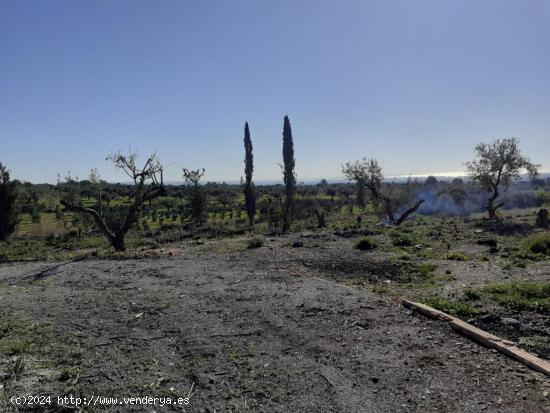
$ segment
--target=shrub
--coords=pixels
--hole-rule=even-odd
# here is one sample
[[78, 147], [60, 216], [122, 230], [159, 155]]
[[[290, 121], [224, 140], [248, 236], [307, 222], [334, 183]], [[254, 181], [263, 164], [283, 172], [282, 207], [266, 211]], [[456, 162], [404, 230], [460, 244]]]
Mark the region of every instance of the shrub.
[[417, 266], [417, 273], [421, 276], [426, 277], [430, 276], [435, 270], [437, 267], [437, 265], [430, 263], [423, 263]]
[[256, 237], [248, 240], [247, 248], [249, 249], [253, 249], [260, 248], [264, 245], [264, 242], [262, 238]]
[[482, 297], [481, 296], [480, 292], [474, 289], [468, 288], [466, 289], [465, 289], [463, 293], [465, 298], [466, 299], [471, 301], [478, 300]]
[[541, 254], [550, 255], [550, 232], [541, 233], [535, 234], [531, 236], [526, 240], [525, 245], [526, 249], [536, 254]]
[[461, 252], [449, 252], [451, 253], [447, 253], [444, 257], [445, 260], [463, 261], [467, 261], [468, 260], [468, 256]]
[[372, 250], [376, 248], [377, 248], [377, 243], [373, 240], [367, 237], [363, 237], [355, 244], [355, 248], [359, 249], [360, 250]]
[[394, 246], [398, 246], [402, 247], [405, 246], [410, 246], [415, 245], [415, 241], [414, 240], [410, 235], [402, 233], [394, 233], [392, 236], [393, 240], [392, 242]]
[[294, 240], [291, 245], [294, 249], [295, 248], [303, 247], [303, 241], [299, 240]]

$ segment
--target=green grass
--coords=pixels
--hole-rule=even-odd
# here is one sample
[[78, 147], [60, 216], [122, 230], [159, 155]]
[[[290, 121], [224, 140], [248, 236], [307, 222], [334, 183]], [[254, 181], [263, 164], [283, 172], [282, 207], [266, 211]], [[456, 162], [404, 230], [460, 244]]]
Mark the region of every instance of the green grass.
[[449, 314], [461, 317], [470, 317], [477, 314], [477, 310], [473, 307], [467, 303], [456, 301], [438, 297], [427, 297], [429, 298], [420, 299], [422, 303]]
[[262, 238], [258, 237], [254, 237], [254, 238], [249, 239], [247, 243], [247, 248], [250, 249], [256, 249], [262, 247], [264, 244], [264, 242]]
[[372, 250], [377, 248], [378, 244], [372, 239], [368, 237], [363, 237], [355, 244], [355, 248], [361, 250]]
[[533, 253], [538, 254], [550, 255], [550, 232], [544, 232], [542, 233], [535, 234], [529, 237], [525, 242], [525, 249]]
[[403, 233], [392, 233], [392, 243], [394, 246], [401, 247], [413, 246], [413, 245], [417, 244], [416, 240], [409, 234]]
[[495, 284], [487, 286], [481, 289], [481, 294], [487, 294], [489, 298], [506, 308], [518, 311], [528, 311], [548, 314], [550, 311], [550, 282], [516, 282], [512, 283], [507, 283]]
[[416, 272], [420, 275], [424, 277], [426, 277], [430, 276], [434, 272], [437, 267], [437, 265], [430, 263], [421, 263], [423, 264], [419, 264], [416, 268], [417, 270]]
[[464, 261], [468, 261], [468, 259], [469, 259], [467, 255], [461, 252], [452, 252], [445, 254], [444, 257], [445, 260]]

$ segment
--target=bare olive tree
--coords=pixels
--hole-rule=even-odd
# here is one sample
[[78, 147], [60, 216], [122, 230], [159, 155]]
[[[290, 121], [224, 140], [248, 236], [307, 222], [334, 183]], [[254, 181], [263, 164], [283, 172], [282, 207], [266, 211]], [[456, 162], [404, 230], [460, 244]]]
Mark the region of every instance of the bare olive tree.
[[475, 160], [466, 163], [467, 171], [468, 176], [474, 181], [478, 182], [484, 189], [491, 193], [487, 201], [486, 208], [490, 219], [496, 218], [496, 211], [504, 205], [504, 203], [494, 204], [500, 195], [499, 188], [509, 186], [515, 179], [519, 178], [519, 174], [522, 170], [526, 171], [531, 178], [535, 177], [538, 173], [540, 165], [532, 163], [529, 158], [524, 156], [519, 148], [519, 139], [511, 138], [498, 139], [490, 144], [484, 143], [478, 144], [475, 148]]
[[384, 177], [382, 167], [376, 159], [372, 158], [370, 159], [365, 158], [352, 162], [348, 162], [342, 166], [342, 172], [347, 179], [367, 188], [370, 192], [375, 206], [381, 208], [386, 216], [389, 222], [395, 225], [399, 225], [405, 221], [409, 216], [417, 210], [424, 201], [423, 199], [417, 199], [415, 191], [412, 190], [412, 185], [409, 181], [406, 185], [397, 185], [393, 184], [386, 186], [383, 185]]
[[137, 220], [145, 202], [155, 199], [165, 194], [165, 188], [163, 182], [163, 169], [161, 164], [155, 154], [149, 157], [141, 169], [137, 164], [138, 154], [130, 150], [128, 154], [123, 154], [120, 152], [108, 156], [106, 159], [112, 162], [116, 168], [123, 171], [133, 182], [133, 190], [130, 196], [131, 201], [122, 220], [114, 227], [109, 225], [103, 214], [93, 208], [83, 206], [79, 199], [72, 194], [69, 196], [64, 195], [60, 202], [68, 210], [87, 214], [92, 216], [98, 228], [107, 239], [116, 251], [125, 251], [125, 245], [124, 240], [128, 231]]

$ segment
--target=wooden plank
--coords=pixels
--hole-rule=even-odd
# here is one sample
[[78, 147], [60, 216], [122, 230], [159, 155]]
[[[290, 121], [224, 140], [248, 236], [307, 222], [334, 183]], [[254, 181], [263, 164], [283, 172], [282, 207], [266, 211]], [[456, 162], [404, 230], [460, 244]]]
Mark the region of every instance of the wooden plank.
[[438, 319], [446, 321], [453, 321], [454, 317], [441, 311], [424, 304], [419, 303], [411, 301], [404, 299], [400, 300], [404, 306], [408, 308], [413, 309], [431, 318]]
[[447, 321], [453, 329], [461, 334], [466, 336], [487, 347], [492, 348], [524, 364], [534, 370], [550, 376], [550, 362], [540, 358], [522, 349], [518, 348], [514, 342], [508, 340], [504, 340], [499, 337], [478, 328], [458, 318], [426, 305], [403, 299], [402, 303], [405, 307], [416, 310], [425, 315], [432, 318]]

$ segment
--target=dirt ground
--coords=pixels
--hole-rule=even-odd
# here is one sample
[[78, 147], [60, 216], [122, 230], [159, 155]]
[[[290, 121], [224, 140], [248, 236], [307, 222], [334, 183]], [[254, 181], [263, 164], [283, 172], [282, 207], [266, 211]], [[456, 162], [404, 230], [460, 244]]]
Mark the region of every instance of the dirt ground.
[[[323, 264], [339, 253], [338, 242], [315, 248], [277, 248], [277, 241], [269, 241], [267, 246], [253, 250], [230, 247], [228, 243], [206, 243], [173, 250], [168, 257], [131, 260], [86, 260], [62, 265], [43, 273], [57, 263], [47, 262], [0, 264], [0, 314], [4, 328], [0, 335], [5, 350], [0, 355], [0, 377], [4, 378], [0, 411], [17, 411], [7, 402], [11, 396], [28, 394], [121, 397], [191, 397], [188, 406], [87, 406], [84, 411], [135, 412], [168, 411], [209, 412], [242, 411], [275, 412], [550, 412], [549, 379], [506, 357], [457, 335], [447, 325], [408, 312], [392, 296], [376, 294], [367, 288], [354, 288], [336, 277], [329, 278]], [[74, 411], [79, 409], [54, 405], [47, 407], [19, 407], [19, 411]], [[23, 371], [16, 374], [14, 365], [20, 357], [26, 362]]]

